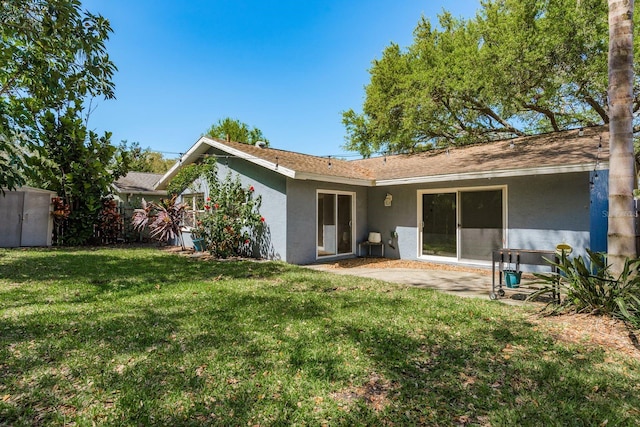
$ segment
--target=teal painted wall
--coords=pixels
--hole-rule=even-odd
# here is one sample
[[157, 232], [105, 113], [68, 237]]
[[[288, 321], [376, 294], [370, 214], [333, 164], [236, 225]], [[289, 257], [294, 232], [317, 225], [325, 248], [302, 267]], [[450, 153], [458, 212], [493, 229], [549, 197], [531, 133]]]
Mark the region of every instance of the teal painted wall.
[[590, 217], [591, 221], [590, 226], [590, 250], [598, 252], [607, 252], [608, 215], [608, 188], [609, 170], [598, 170], [590, 173], [590, 182], [591, 188], [590, 199], [591, 213]]

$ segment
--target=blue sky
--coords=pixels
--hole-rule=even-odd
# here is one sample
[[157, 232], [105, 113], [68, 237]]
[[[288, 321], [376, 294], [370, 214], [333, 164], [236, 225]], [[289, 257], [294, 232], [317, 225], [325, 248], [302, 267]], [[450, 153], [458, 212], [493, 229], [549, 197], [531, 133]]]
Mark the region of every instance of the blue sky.
[[173, 158], [186, 151], [216, 121], [225, 117], [232, 117], [262, 130], [272, 147], [316, 155], [355, 156], [342, 149], [346, 132], [341, 122], [341, 112], [351, 108], [360, 112], [364, 97], [364, 87], [369, 81], [368, 70], [373, 60], [380, 57], [384, 48], [394, 41], [404, 48], [411, 43], [413, 30], [422, 14], [434, 23], [444, 8], [460, 18], [474, 16], [480, 0], [346, 0], [342, 1], [290, 0], [191, 0], [184, 2], [164, 0], [85, 0], [82, 7], [109, 19], [114, 30], [107, 47], [109, 53], [119, 70], [115, 77], [117, 100], [94, 100], [88, 127], [99, 132], [111, 131], [114, 145], [124, 140], [165, 153], [165, 157]]

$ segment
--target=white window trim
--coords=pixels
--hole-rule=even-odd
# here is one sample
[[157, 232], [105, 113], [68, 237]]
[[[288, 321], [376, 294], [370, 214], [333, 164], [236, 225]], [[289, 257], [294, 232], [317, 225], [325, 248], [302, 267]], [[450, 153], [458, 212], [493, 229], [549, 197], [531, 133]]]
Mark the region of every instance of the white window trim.
[[193, 192], [189, 193], [183, 193], [181, 197], [181, 201], [185, 204], [185, 199], [190, 200], [190, 210], [184, 213], [190, 215], [193, 226], [196, 226], [198, 214], [204, 213], [206, 211], [203, 209], [197, 209], [197, 202], [200, 197], [205, 205], [206, 203], [206, 197], [204, 192]]
[[[348, 256], [347, 257], [355, 255], [356, 241], [356, 192], [339, 190], [316, 189], [315, 200], [314, 232], [315, 236], [314, 240], [315, 244], [314, 248], [316, 260], [323, 260]], [[326, 255], [322, 256], [318, 254], [319, 243], [318, 240], [318, 197], [320, 193], [324, 194], [341, 195], [351, 195], [351, 244], [352, 242], [351, 252], [331, 255]], [[335, 214], [337, 217], [337, 208]], [[336, 240], [338, 237], [336, 233]]]
[[[502, 190], [503, 239], [503, 247], [508, 247], [508, 185], [496, 185], [494, 186], [457, 187], [417, 190], [417, 208], [416, 225], [417, 249], [416, 247], [417, 258], [425, 261], [448, 262], [452, 262], [480, 265], [490, 265], [492, 261], [465, 259], [460, 257], [461, 244], [461, 231], [460, 226], [461, 214], [459, 205], [460, 193], [475, 191]], [[422, 195], [427, 194], [451, 194], [452, 192], [456, 197], [456, 256], [454, 257], [423, 255], [422, 251], [423, 241], [422, 243], [423, 233], [422, 218], [423, 210]]]

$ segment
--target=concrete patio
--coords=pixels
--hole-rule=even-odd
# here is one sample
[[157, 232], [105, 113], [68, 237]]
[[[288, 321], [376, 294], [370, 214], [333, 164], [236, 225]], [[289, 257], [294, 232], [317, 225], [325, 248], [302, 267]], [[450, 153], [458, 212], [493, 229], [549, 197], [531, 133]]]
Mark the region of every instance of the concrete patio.
[[[381, 280], [388, 282], [403, 284], [424, 288], [433, 289], [457, 296], [479, 298], [489, 300], [492, 284], [491, 270], [476, 269], [476, 271], [459, 271], [442, 268], [387, 268], [360, 266], [346, 267], [340, 267], [333, 263], [319, 263], [303, 266], [310, 269], [344, 275], [350, 275]], [[503, 286], [505, 296], [497, 300], [503, 303], [518, 305], [535, 303], [525, 301], [526, 296], [533, 291], [525, 288], [527, 280], [523, 279], [522, 287], [517, 289], [509, 289]]]

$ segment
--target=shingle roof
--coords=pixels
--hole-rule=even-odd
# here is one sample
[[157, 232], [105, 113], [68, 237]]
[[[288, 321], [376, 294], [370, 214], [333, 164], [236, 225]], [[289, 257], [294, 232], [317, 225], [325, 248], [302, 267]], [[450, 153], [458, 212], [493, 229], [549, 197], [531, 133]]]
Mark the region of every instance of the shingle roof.
[[163, 177], [163, 174], [136, 172], [130, 172], [114, 182], [114, 186], [118, 192], [123, 193], [148, 194], [153, 194], [162, 195], [166, 194], [166, 191], [160, 190], [156, 190], [154, 187], [157, 182]]
[[438, 149], [416, 154], [397, 155], [350, 161], [309, 155], [300, 153], [202, 137], [176, 165], [160, 179], [157, 188], [166, 188], [166, 184], [177, 172], [181, 166], [196, 161], [212, 147], [227, 153], [231, 156], [240, 157], [261, 166], [296, 179], [310, 179], [331, 182], [342, 182], [363, 185], [390, 184], [412, 181], [419, 182], [466, 179], [483, 174], [493, 176], [525, 175], [532, 173], [552, 173], [603, 168], [607, 166], [609, 158], [609, 134], [607, 125], [579, 130], [573, 130], [445, 149]]
[[494, 172], [501, 171], [506, 173], [510, 171], [577, 166], [595, 166], [596, 159], [601, 165], [609, 160], [609, 135], [607, 127], [589, 128], [531, 136], [454, 148], [435, 150], [413, 155], [396, 155], [383, 158], [375, 158], [352, 161], [357, 165], [373, 171], [377, 181], [427, 177], [448, 176], [454, 174], [461, 175], [482, 172]]
[[353, 162], [333, 158], [321, 157], [277, 149], [267, 148], [262, 148], [252, 145], [234, 142], [230, 142], [214, 139], [215, 142], [245, 153], [251, 157], [267, 161], [297, 172], [318, 175], [324, 175], [349, 179], [372, 180], [374, 176], [372, 171]]

